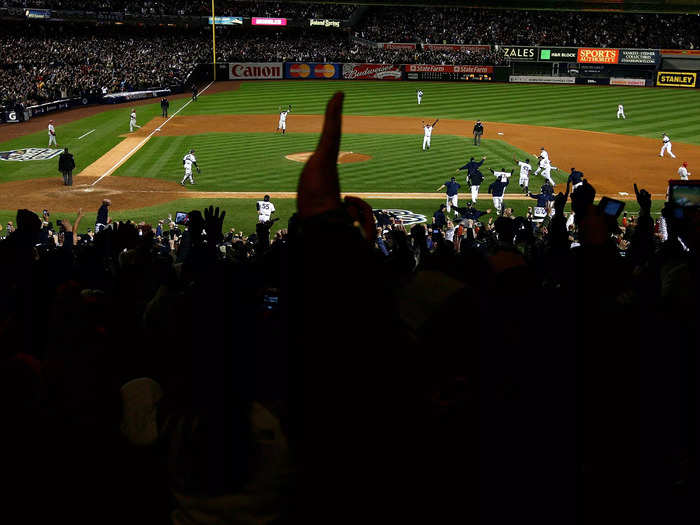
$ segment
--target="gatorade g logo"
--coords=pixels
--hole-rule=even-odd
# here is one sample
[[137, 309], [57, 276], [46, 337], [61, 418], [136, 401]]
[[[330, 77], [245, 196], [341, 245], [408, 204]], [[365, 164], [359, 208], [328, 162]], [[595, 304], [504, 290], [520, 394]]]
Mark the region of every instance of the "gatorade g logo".
[[333, 78], [336, 72], [335, 66], [331, 64], [317, 64], [314, 68], [314, 77], [319, 78]]

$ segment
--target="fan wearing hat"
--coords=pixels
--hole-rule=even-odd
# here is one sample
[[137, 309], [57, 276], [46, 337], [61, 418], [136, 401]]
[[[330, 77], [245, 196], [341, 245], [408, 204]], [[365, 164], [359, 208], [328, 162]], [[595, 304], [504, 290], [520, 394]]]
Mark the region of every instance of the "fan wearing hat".
[[56, 146], [57, 146], [55, 129], [53, 124], [55, 120], [49, 120], [48, 128], [49, 142], [48, 144], [49, 148], [52, 144]]
[[688, 180], [688, 178], [690, 174], [687, 169], [687, 162], [683, 162], [681, 166], [678, 170], [678, 175], [681, 180]]

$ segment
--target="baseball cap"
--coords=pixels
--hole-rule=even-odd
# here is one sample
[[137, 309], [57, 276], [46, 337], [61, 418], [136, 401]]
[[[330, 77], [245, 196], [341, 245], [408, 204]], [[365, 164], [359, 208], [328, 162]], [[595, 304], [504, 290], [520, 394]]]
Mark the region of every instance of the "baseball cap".
[[682, 164], [684, 167], [687, 167], [688, 163], [684, 161]]
[[49, 123], [53, 123], [55, 121], [53, 120], [49, 120]]

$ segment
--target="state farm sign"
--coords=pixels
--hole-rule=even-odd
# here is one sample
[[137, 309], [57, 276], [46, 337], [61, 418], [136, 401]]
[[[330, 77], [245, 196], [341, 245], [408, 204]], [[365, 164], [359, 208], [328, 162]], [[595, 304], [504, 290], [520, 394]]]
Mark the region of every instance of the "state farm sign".
[[407, 72], [414, 73], [418, 72], [423, 73], [475, 73], [482, 74], [493, 73], [493, 66], [483, 66], [461, 65], [435, 65], [413, 64], [409, 64], [404, 66]]
[[578, 48], [577, 62], [582, 63], [609, 64], [617, 64], [619, 60], [619, 49], [599, 48]]
[[229, 63], [229, 79], [234, 80], [246, 80], [269, 79], [283, 79], [283, 63]]

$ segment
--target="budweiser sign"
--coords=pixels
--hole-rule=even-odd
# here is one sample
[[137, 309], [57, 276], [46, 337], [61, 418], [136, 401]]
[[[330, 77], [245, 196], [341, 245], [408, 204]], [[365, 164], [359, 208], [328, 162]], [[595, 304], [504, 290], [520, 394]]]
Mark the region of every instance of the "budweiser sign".
[[283, 79], [283, 63], [229, 63], [229, 79], [234, 80], [278, 79]]
[[578, 48], [577, 62], [582, 63], [611, 64], [617, 64], [619, 59], [619, 49], [599, 48]]
[[358, 79], [393, 80], [401, 80], [402, 74], [400, 66], [388, 64], [359, 64], [347, 63], [343, 65], [343, 78], [351, 80]]
[[412, 73], [473, 73], [482, 74], [493, 73], [493, 66], [488, 66], [456, 65], [455, 66], [449, 65], [434, 65], [410, 64], [405, 66], [405, 71]]

